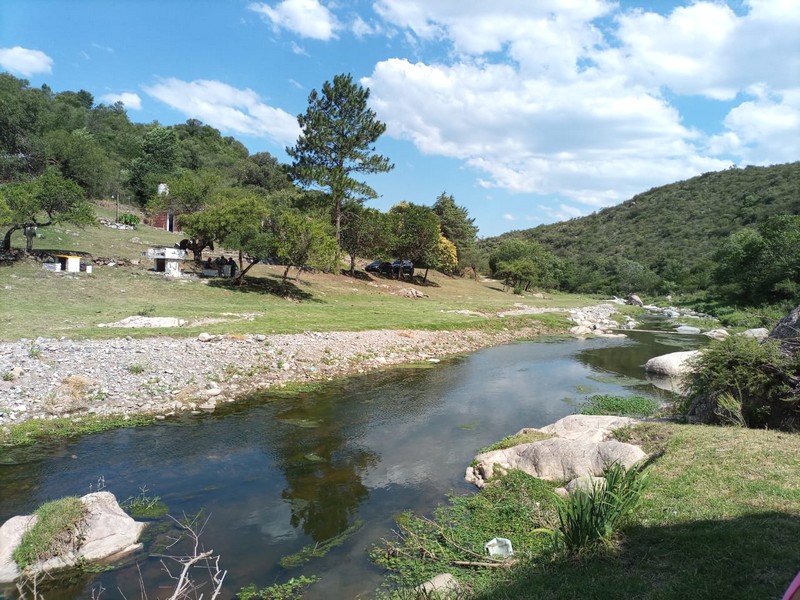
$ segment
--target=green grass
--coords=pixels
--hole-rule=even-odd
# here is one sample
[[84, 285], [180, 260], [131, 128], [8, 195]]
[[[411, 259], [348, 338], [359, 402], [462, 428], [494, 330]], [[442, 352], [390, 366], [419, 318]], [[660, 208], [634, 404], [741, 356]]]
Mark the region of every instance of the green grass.
[[[392, 571], [396, 581], [413, 586], [437, 573], [448, 571], [474, 587], [467, 598], [544, 599], [592, 599], [697, 600], [779, 598], [797, 572], [800, 548], [800, 435], [771, 431], [651, 422], [618, 431], [617, 436], [642, 445], [647, 452], [664, 451], [648, 468], [649, 480], [638, 508], [605, 550], [577, 557], [556, 553], [543, 545], [511, 570], [452, 571], [446, 560], [419, 560], [419, 546], [443, 559], [450, 559], [446, 553], [436, 554], [434, 543], [419, 544], [421, 537], [411, 538], [417, 548], [416, 558]], [[494, 532], [514, 532], [519, 526], [519, 511], [529, 504], [529, 498], [510, 485], [499, 494], [479, 500], [453, 499], [450, 504], [480, 502], [485, 508], [460, 524], [465, 527], [497, 517]], [[541, 527], [543, 520], [523, 517], [531, 531]], [[448, 506], [437, 510], [436, 526], [446, 523], [440, 516], [453, 509]], [[477, 524], [473, 530], [477, 540], [484, 531]], [[540, 508], [547, 509], [547, 497], [539, 498]], [[390, 558], [395, 561], [407, 556], [399, 552]], [[404, 553], [410, 546], [395, 542]], [[516, 534], [509, 536], [517, 549]], [[475, 498], [485, 497], [483, 490]]]
[[[95, 266], [93, 274], [46, 273], [38, 262], [24, 262], [0, 267], [4, 284], [2, 298], [4, 309], [0, 322], [0, 339], [12, 341], [25, 337], [111, 338], [126, 335], [137, 337], [157, 335], [194, 336], [203, 330], [213, 334], [292, 333], [307, 331], [355, 331], [380, 328], [446, 330], [471, 328], [496, 331], [530, 325], [562, 330], [568, 325], [564, 313], [500, 318], [491, 315], [513, 308], [520, 298], [503, 292], [496, 282], [477, 283], [470, 279], [452, 278], [431, 271], [428, 285], [414, 284], [429, 296], [416, 300], [398, 296], [395, 291], [410, 284], [359, 272], [357, 277], [317, 273], [302, 275], [300, 280], [281, 281], [282, 267], [258, 265], [249, 272], [244, 287], [233, 287], [230, 281], [215, 279], [167, 280], [150, 270], [153, 262], [141, 256], [150, 244], [174, 245], [182, 236], [142, 226], [132, 231], [95, 227], [82, 229], [58, 226], [42, 229], [44, 238], [35, 240], [34, 249], [85, 252], [98, 256], [141, 260], [138, 266]], [[188, 321], [191, 326], [171, 329], [129, 329], [101, 328], [97, 325], [140, 314], [175, 317]], [[552, 307], [566, 310], [595, 303], [593, 297], [555, 294], [548, 299], [524, 298], [525, 304], [532, 307]], [[23, 245], [23, 238], [14, 238], [14, 247]], [[466, 314], [458, 311], [474, 311], [488, 316]], [[189, 260], [183, 268], [194, 268]]]
[[86, 510], [80, 499], [76, 497], [67, 497], [45, 503], [34, 513], [38, 518], [35, 525], [24, 534], [20, 543], [13, 553], [13, 559], [22, 571], [28, 566], [64, 553], [72, 549], [78, 548], [80, 544], [80, 526], [85, 516]]
[[661, 408], [661, 404], [656, 399], [640, 396], [631, 396], [627, 397], [607, 395], [594, 395], [587, 398], [584, 404], [578, 408], [578, 413], [586, 415], [612, 415], [638, 417], [645, 417], [652, 416], [658, 413]]
[[134, 427], [152, 423], [154, 418], [146, 415], [101, 417], [89, 415], [78, 419], [68, 417], [51, 419], [33, 419], [16, 424], [12, 424], [0, 430], [0, 446], [23, 446], [33, 444], [39, 441], [56, 438], [66, 438], [123, 427]]
[[553, 437], [551, 434], [544, 433], [537, 431], [530, 431], [528, 432], [520, 433], [507, 436], [497, 442], [479, 450], [478, 453], [482, 453], [497, 450], [508, 448], [518, 445], [536, 442]]

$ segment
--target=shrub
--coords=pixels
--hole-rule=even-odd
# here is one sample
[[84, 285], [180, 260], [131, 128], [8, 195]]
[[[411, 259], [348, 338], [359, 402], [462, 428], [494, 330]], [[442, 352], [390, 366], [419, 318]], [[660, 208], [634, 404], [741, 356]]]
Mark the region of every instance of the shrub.
[[782, 352], [778, 340], [767, 340], [763, 342], [747, 337], [735, 336], [711, 346], [699, 356], [695, 363], [695, 368], [688, 378], [689, 395], [683, 408], [709, 422], [740, 422], [750, 427], [779, 427], [791, 429], [796, 427], [798, 400], [800, 389], [800, 362], [797, 355], [791, 352]]
[[133, 214], [129, 213], [125, 213], [119, 216], [118, 222], [122, 224], [134, 227], [138, 226], [140, 222], [140, 218]]
[[628, 469], [615, 462], [604, 471], [605, 480], [594, 482], [588, 490], [577, 490], [565, 500], [558, 499], [558, 515], [559, 523], [557, 539], [568, 551], [576, 553], [593, 550], [610, 542], [617, 526], [639, 503], [642, 491], [648, 480], [644, 465], [634, 466]]

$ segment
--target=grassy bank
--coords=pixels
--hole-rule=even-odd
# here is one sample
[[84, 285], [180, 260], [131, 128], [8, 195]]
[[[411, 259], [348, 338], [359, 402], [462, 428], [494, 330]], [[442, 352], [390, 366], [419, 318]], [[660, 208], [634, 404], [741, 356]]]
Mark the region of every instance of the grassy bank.
[[[779, 598], [800, 567], [800, 436], [777, 432], [652, 422], [626, 432], [626, 437], [650, 451], [662, 449], [665, 453], [653, 463], [642, 504], [610, 549], [581, 556], [567, 556], [554, 550], [550, 537], [539, 530], [553, 525], [551, 496], [541, 490], [543, 483], [517, 472], [510, 482], [497, 484], [503, 493], [481, 491], [474, 499], [455, 499], [450, 507], [440, 508], [432, 531], [449, 520], [452, 530], [434, 540], [439, 547], [425, 543], [411, 559], [403, 555], [410, 547], [394, 539], [389, 564], [394, 567], [395, 581], [405, 585], [416, 585], [432, 574], [450, 572], [468, 586], [463, 598], [565, 598], [730, 599]], [[519, 562], [511, 569], [455, 566], [451, 553], [459, 546], [479, 556], [490, 534], [512, 538]], [[527, 528], [520, 531], [520, 519], [528, 521]], [[467, 511], [469, 519], [452, 518]]]
[[[140, 255], [152, 244], [174, 245], [181, 236], [142, 226], [136, 230], [116, 230], [98, 226], [81, 230], [59, 226], [44, 229], [33, 247], [54, 253], [85, 252], [95, 256], [140, 260], [139, 266], [95, 266], [92, 274], [49, 273], [34, 261], [1, 266], [3, 315], [0, 336], [5, 341], [34, 337], [108, 338], [122, 335], [147, 336], [156, 334], [195, 335], [201, 331], [213, 333], [295, 333], [310, 330], [320, 331], [382, 329], [430, 329], [435, 330], [509, 326], [493, 316], [522, 302], [529, 307], [571, 308], [596, 303], [598, 299], [585, 296], [555, 295], [542, 299], [529, 294], [519, 296], [503, 291], [500, 282], [477, 282], [431, 272], [426, 285], [418, 278], [413, 284], [359, 272], [356, 277], [304, 272], [298, 280], [281, 281], [283, 267], [259, 265], [249, 271], [245, 287], [233, 287], [228, 280], [189, 278], [170, 281], [152, 271], [152, 262]], [[180, 318], [189, 322], [187, 327], [159, 330], [108, 329], [97, 326], [135, 315]], [[400, 289], [413, 287], [427, 295], [414, 300], [400, 294]], [[191, 261], [185, 262], [185, 271], [193, 268]]]

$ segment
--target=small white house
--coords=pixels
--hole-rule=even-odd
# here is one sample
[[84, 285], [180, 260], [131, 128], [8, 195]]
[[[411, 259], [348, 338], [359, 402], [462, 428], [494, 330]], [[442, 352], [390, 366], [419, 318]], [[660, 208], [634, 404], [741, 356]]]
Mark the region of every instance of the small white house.
[[186, 260], [187, 252], [178, 248], [166, 247], [152, 247], [147, 249], [147, 257], [155, 261], [155, 271], [162, 272], [171, 277], [180, 277], [181, 273], [179, 261]]

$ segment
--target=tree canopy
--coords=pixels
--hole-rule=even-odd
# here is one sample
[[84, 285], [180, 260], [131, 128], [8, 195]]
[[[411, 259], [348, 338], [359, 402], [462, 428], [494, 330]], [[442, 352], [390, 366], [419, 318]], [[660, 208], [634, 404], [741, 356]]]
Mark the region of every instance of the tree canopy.
[[369, 91], [353, 81], [351, 74], [335, 75], [332, 83], [327, 81], [323, 84], [321, 93], [315, 89], [309, 94], [307, 111], [297, 117], [301, 132], [295, 146], [286, 148], [287, 154], [293, 159], [292, 172], [297, 182], [304, 186], [317, 186], [330, 194], [337, 242], [341, 240], [341, 211], [344, 200], [361, 202], [365, 199], [377, 197], [377, 193], [370, 186], [355, 177], [360, 174], [371, 174], [390, 171], [393, 167], [388, 158], [376, 153], [374, 145], [387, 128], [367, 105]]
[[0, 187], [0, 222], [7, 227], [3, 242], [3, 250], [11, 250], [11, 237], [14, 231], [26, 228], [46, 227], [58, 222], [65, 221], [80, 225], [94, 224], [94, 212], [84, 200], [83, 192], [77, 184], [60, 176], [55, 168], [51, 168], [38, 178], [22, 183], [8, 184]]

